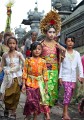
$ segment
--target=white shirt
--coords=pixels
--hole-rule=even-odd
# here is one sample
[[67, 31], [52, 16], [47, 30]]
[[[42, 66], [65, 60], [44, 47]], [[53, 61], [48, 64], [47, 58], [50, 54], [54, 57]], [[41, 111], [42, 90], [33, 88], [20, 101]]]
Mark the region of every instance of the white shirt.
[[[24, 65], [25, 58], [24, 60], [24, 58], [22, 54], [23, 53], [21, 53], [17, 51], [16, 50], [16, 55], [12, 58], [10, 58], [8, 53], [6, 53], [5, 52], [4, 57], [6, 64], [5, 62], [6, 66], [4, 66], [4, 74], [5, 72], [4, 76], [3, 81], [1, 85], [1, 93], [5, 93], [6, 88], [10, 88], [13, 83], [14, 83], [14, 79], [12, 79], [17, 77], [18, 79], [18, 84], [20, 85], [22, 81], [21, 80], [22, 74], [21, 61], [20, 61], [21, 59]], [[9, 74], [6, 74], [6, 70], [8, 73]]]
[[[22, 76], [22, 70], [20, 66], [21, 66], [21, 60], [20, 60], [21, 58], [24, 62], [25, 60], [22, 54], [23, 53], [21, 53], [17, 51], [16, 53], [16, 57], [15, 55], [11, 60], [8, 54], [7, 55], [5, 58], [6, 64], [6, 65], [9, 69], [7, 70], [10, 70], [11, 66], [10, 68], [10, 64], [12, 64], [16, 67], [19, 67], [20, 69], [19, 68], [17, 72], [13, 72], [12, 75], [13, 78]], [[23, 64], [24, 64], [24, 63], [23, 62]]]
[[76, 77], [77, 75], [76, 70], [77, 72], [77, 68], [78, 66], [79, 73], [79, 77], [82, 77], [83, 79], [83, 68], [81, 60], [80, 53], [74, 50], [73, 51], [73, 56], [74, 54], [73, 60], [70, 60], [70, 59], [68, 55], [66, 50], [64, 61], [63, 59], [63, 61], [60, 66], [59, 77], [60, 78], [62, 78], [62, 81], [72, 82], [76, 82]]

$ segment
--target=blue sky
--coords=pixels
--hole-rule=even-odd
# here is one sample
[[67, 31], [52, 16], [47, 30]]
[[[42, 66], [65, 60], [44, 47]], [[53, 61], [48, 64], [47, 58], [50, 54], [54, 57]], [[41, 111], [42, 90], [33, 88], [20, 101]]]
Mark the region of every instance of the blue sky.
[[[15, 27], [19, 27], [19, 26], [21, 23], [23, 19], [27, 19], [27, 12], [31, 9], [33, 11], [36, 5], [35, 4], [36, 1], [38, 1], [38, 9], [41, 13], [42, 10], [44, 10], [46, 14], [51, 8], [51, 0], [14, 0], [15, 2], [12, 8], [12, 13], [11, 24], [11, 28], [14, 29]], [[4, 31], [6, 23], [6, 16], [7, 18], [6, 11], [6, 5], [8, 1], [9, 0], [0, 0], [0, 32], [3, 31]], [[26, 27], [29, 29], [27, 26], [22, 25], [23, 28], [27, 28]], [[82, 0], [77, 0], [79, 2]]]

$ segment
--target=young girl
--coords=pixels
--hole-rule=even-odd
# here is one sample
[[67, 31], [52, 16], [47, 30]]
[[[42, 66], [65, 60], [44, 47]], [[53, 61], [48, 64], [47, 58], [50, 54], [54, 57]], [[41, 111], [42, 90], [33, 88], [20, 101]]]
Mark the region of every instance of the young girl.
[[41, 43], [43, 48], [42, 53], [42, 58], [46, 60], [47, 69], [48, 73], [48, 88], [49, 102], [49, 106], [52, 106], [50, 107], [54, 106], [58, 99], [58, 77], [59, 67], [61, 59], [60, 57], [62, 50], [64, 54], [65, 50], [65, 48], [60, 45], [60, 44], [55, 41], [55, 38], [56, 36], [59, 32], [61, 28], [61, 20], [59, 14], [54, 10], [52, 10], [48, 12], [41, 21], [40, 23], [40, 27], [41, 31], [45, 36], [45, 37], [42, 41]]
[[2, 59], [2, 67], [4, 70], [4, 78], [2, 83], [1, 88], [2, 95], [4, 95], [4, 99], [5, 109], [4, 114], [7, 118], [9, 114], [9, 110], [11, 110], [11, 115], [9, 116], [15, 118], [16, 116], [16, 109], [19, 101], [20, 95], [20, 87], [22, 72], [22, 70], [20, 66], [20, 62], [21, 60], [24, 64], [24, 60], [25, 62], [23, 55], [19, 52], [16, 50], [17, 43], [17, 39], [15, 37], [11, 37], [7, 40], [7, 44], [9, 48], [9, 51], [3, 54]]
[[73, 94], [73, 90], [75, 89], [76, 81], [76, 74], [77, 76], [76, 71], [77, 66], [79, 70], [79, 75], [78, 75], [79, 77], [78, 78], [81, 83], [83, 76], [83, 69], [81, 59], [79, 52], [75, 51], [73, 48], [75, 42], [74, 37], [70, 36], [68, 37], [66, 37], [65, 42], [67, 47], [65, 57], [62, 63], [61, 63], [59, 75], [59, 80], [60, 84], [64, 86], [64, 98], [63, 105], [64, 103], [63, 114], [63, 120], [70, 120], [70, 118], [68, 112], [68, 108], [71, 98]]
[[40, 43], [39, 42], [35, 42], [31, 44], [31, 47], [32, 57], [26, 59], [25, 64], [23, 70], [23, 85], [22, 90], [24, 91], [26, 87], [26, 91], [27, 97], [24, 109], [24, 113], [22, 114], [26, 115], [25, 120], [28, 120], [29, 116], [33, 114], [33, 120], [37, 120], [37, 116], [40, 112], [44, 112], [46, 117], [46, 120], [50, 120], [49, 111], [50, 111], [48, 106], [46, 102], [45, 101], [45, 94], [47, 94], [45, 90], [47, 90], [47, 79], [48, 81], [47, 74], [47, 69], [45, 60], [40, 57], [42, 52], [42, 47]]

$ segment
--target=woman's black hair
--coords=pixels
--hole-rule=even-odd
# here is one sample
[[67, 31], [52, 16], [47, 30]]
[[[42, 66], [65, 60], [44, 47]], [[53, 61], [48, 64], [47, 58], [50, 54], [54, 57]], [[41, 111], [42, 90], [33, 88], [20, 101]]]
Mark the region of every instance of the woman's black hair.
[[55, 26], [51, 25], [49, 26], [48, 26], [46, 30], [43, 31], [46, 33], [47, 33], [47, 32], [50, 28], [54, 28], [55, 30], [56, 32], [56, 30]]
[[13, 39], [16, 41], [16, 45], [18, 43], [16, 38], [14, 37], [9, 37], [7, 41], [7, 45], [8, 45], [10, 40]]
[[42, 46], [40, 42], [38, 42], [36, 41], [32, 43], [30, 47], [31, 52], [36, 49], [38, 45]]
[[71, 41], [75, 43], [75, 37], [71, 36], [67, 36], [65, 39], [65, 44], [69, 37], [70, 39], [71, 37]]

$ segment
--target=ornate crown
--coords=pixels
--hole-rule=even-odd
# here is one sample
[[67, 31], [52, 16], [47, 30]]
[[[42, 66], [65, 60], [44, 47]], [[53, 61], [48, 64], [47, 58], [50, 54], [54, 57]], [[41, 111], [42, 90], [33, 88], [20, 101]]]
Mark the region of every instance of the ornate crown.
[[41, 19], [40, 26], [41, 32], [44, 34], [46, 34], [46, 32], [49, 27], [49, 26], [53, 26], [55, 28], [56, 32], [57, 35], [60, 31], [61, 29], [61, 18], [59, 14], [54, 10], [51, 10], [51, 11], [47, 13], [47, 16], [46, 14], [42, 20]]

